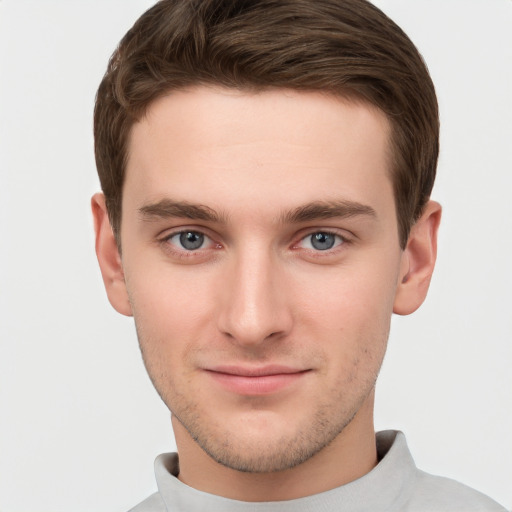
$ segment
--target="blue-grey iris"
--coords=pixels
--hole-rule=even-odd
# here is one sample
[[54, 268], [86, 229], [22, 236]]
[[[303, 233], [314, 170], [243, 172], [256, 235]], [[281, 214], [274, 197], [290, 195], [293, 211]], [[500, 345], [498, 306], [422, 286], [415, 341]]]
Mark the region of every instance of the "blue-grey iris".
[[189, 232], [185, 232], [181, 233], [179, 239], [181, 244], [185, 249], [190, 250], [195, 250], [199, 248], [203, 245], [204, 241], [204, 235], [200, 233], [191, 231]]
[[326, 250], [330, 249], [334, 246], [335, 242], [335, 235], [329, 233], [323, 232], [319, 232], [311, 235], [311, 244], [315, 249], [320, 250]]

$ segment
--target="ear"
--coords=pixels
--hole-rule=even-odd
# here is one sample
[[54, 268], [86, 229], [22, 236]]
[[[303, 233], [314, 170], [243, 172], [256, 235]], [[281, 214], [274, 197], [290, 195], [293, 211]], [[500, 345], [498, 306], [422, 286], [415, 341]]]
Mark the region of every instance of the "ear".
[[91, 202], [95, 231], [95, 249], [108, 298], [112, 306], [120, 313], [127, 316], [132, 316], [132, 312], [125, 283], [124, 274], [121, 257], [117, 245], [109, 220], [106, 207], [104, 194], [98, 193], [92, 197]]
[[441, 206], [433, 201], [429, 201], [426, 206], [422, 215], [412, 228], [405, 249], [402, 254], [401, 268], [394, 303], [393, 312], [402, 315], [407, 315], [415, 311], [424, 301], [428, 291], [437, 255], [437, 235], [441, 217]]

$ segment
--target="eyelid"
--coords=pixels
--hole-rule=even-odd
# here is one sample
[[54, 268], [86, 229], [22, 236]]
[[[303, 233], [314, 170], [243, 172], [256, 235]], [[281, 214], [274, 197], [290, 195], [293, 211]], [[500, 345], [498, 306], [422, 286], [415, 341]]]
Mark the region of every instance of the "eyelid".
[[181, 233], [192, 232], [201, 234], [210, 239], [213, 240], [217, 239], [218, 237], [211, 229], [201, 226], [190, 224], [182, 224], [176, 226], [168, 227], [159, 231], [155, 237], [161, 241], [166, 240], [176, 235]]
[[[309, 254], [315, 258], [327, 258], [343, 251], [351, 244], [354, 242], [355, 235], [345, 230], [330, 227], [326, 228], [322, 228], [314, 227], [316, 228], [311, 228], [301, 231], [295, 238], [296, 242], [292, 244], [291, 249], [304, 251], [305, 254]], [[303, 242], [313, 235], [318, 233], [322, 233], [331, 235], [339, 238], [341, 241], [331, 248], [323, 250], [301, 246]]]
[[[172, 240], [176, 238], [179, 242], [177, 240], [176, 244], [180, 250], [184, 250], [188, 252], [199, 251], [197, 250], [205, 249], [207, 245], [212, 242], [211, 238], [201, 232], [189, 230], [185, 230], [172, 234], [165, 239], [166, 241], [175, 245]], [[183, 234], [193, 234], [202, 237], [202, 246], [198, 247], [195, 249], [187, 249], [186, 247], [182, 247], [181, 238]]]
[[[216, 241], [214, 235], [211, 234], [210, 230], [206, 229], [203, 227], [185, 225], [168, 229], [161, 232], [161, 234], [157, 235], [157, 242], [168, 254], [182, 258], [189, 258], [198, 257], [208, 251], [214, 249], [218, 249], [222, 247], [220, 243]], [[176, 236], [188, 232], [200, 234], [205, 237], [205, 246], [194, 250], [188, 250], [171, 242], [171, 239]]]
[[356, 238], [356, 236], [347, 230], [333, 227], [315, 227], [311, 228], [307, 228], [300, 231], [294, 238], [299, 241], [300, 241], [312, 235], [319, 233], [323, 233], [332, 235], [337, 236], [346, 241], [350, 241], [354, 238]]
[[[219, 236], [208, 228], [203, 226], [191, 225], [181, 225], [163, 230], [156, 237], [156, 242], [162, 247], [164, 251], [177, 258], [198, 258], [201, 256], [206, 257], [205, 253], [212, 254], [208, 251], [224, 248], [224, 244], [219, 241]], [[346, 246], [355, 242], [358, 237], [354, 234], [347, 230], [333, 227], [320, 228], [316, 227], [310, 227], [301, 230], [293, 237], [295, 241], [289, 246], [291, 250], [302, 250], [310, 253], [315, 257], [326, 257], [346, 248]], [[170, 242], [171, 238], [182, 233], [193, 232], [203, 235], [208, 242], [205, 247], [201, 247], [195, 250], [188, 250]], [[332, 235], [339, 238], [342, 242], [329, 249], [324, 250], [311, 248], [305, 248], [300, 245], [303, 241], [316, 233], [324, 233]]]

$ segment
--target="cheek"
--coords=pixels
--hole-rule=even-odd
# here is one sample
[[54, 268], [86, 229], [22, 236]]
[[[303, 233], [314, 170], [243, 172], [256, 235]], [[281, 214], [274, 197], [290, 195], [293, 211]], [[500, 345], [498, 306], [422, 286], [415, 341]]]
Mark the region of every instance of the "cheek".
[[164, 270], [157, 274], [150, 271], [133, 273], [134, 278], [130, 280], [128, 272], [127, 286], [140, 345], [148, 371], [154, 380], [160, 378], [168, 378], [184, 371], [186, 367], [184, 363], [200, 338], [211, 322], [212, 317], [208, 310], [208, 295], [203, 287], [199, 286], [195, 280], [180, 279], [178, 275], [172, 275]]
[[339, 375], [345, 382], [349, 382], [365, 374], [372, 375], [378, 371], [383, 358], [388, 338], [394, 297], [394, 280], [393, 273], [380, 275], [367, 267], [365, 272], [358, 273], [354, 271], [345, 273], [341, 272], [326, 281], [323, 287], [312, 286], [304, 287], [301, 292], [296, 289], [294, 294], [301, 302], [298, 308], [302, 313], [298, 319], [307, 333], [307, 337], [316, 340], [318, 350], [324, 352], [330, 367], [336, 366], [335, 374]]
[[143, 261], [133, 261], [126, 267], [126, 282], [130, 299], [140, 320], [146, 323], [151, 323], [151, 328], [175, 331], [185, 327], [189, 330], [201, 322], [201, 316], [208, 316], [208, 311], [214, 301], [209, 283], [209, 279], [195, 268], [191, 267], [177, 268], [157, 258], [153, 257]]
[[298, 303], [298, 308], [301, 314], [305, 313], [311, 318], [317, 319], [322, 325], [342, 330], [358, 327], [371, 330], [371, 325], [389, 324], [393, 306], [395, 291], [395, 271], [381, 272], [368, 266], [359, 272], [357, 268], [336, 269], [321, 280], [316, 279], [304, 280], [294, 289], [292, 295]]
[[197, 337], [197, 333], [194, 328], [198, 323], [197, 315], [179, 298], [179, 293], [169, 293], [168, 287], [159, 287], [157, 282], [152, 288], [150, 282], [146, 282], [147, 287], [133, 287], [130, 291], [130, 299], [140, 348], [144, 364], [148, 374], [155, 388], [166, 405], [171, 409], [172, 404], [176, 402], [179, 390], [184, 383], [190, 382], [193, 377], [188, 362], [194, 349], [194, 341]]

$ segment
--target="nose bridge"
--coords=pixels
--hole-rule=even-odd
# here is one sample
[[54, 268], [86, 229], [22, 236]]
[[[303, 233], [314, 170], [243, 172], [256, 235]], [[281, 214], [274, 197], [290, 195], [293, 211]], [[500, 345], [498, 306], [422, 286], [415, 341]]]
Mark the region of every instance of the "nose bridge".
[[219, 316], [219, 327], [222, 332], [228, 335], [239, 344], [250, 345], [255, 345], [267, 339], [271, 336], [285, 335], [291, 329], [291, 316], [290, 305], [286, 300], [281, 263], [277, 255], [269, 247], [259, 243], [249, 243], [235, 251], [232, 256]]

